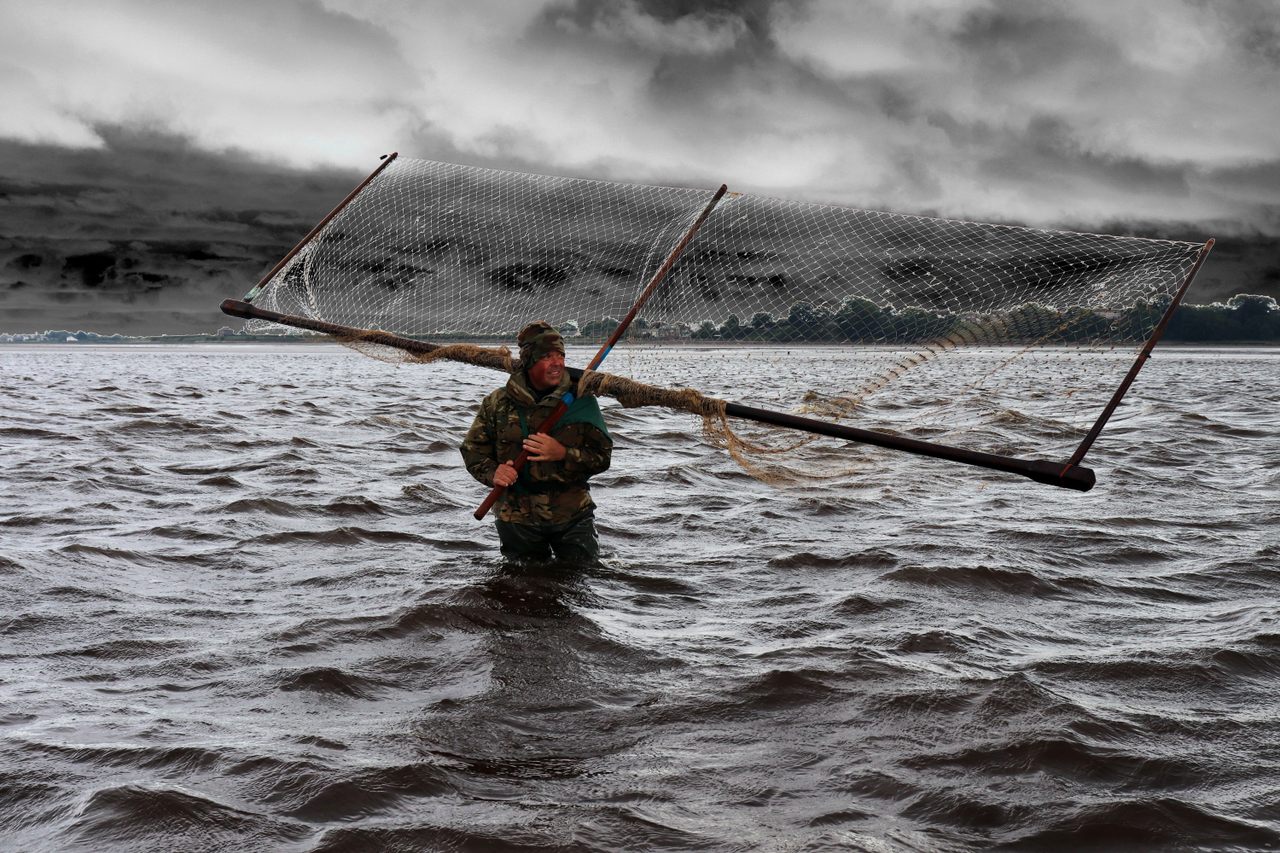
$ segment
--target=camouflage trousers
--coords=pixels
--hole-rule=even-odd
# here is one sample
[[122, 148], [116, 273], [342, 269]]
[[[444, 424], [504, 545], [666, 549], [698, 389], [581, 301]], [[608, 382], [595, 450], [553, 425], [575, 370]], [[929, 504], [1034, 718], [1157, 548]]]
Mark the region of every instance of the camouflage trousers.
[[510, 559], [526, 559], [545, 560], [551, 557], [553, 552], [561, 560], [576, 562], [591, 562], [598, 558], [599, 543], [591, 513], [567, 523], [555, 525], [530, 525], [494, 520], [501, 544], [501, 554]]

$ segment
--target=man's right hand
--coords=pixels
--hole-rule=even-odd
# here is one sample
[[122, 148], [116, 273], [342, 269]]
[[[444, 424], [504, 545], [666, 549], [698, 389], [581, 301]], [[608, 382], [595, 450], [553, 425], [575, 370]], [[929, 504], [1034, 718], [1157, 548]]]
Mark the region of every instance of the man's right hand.
[[518, 473], [514, 466], [514, 459], [498, 466], [493, 475], [493, 485], [506, 488], [514, 484], [518, 478]]

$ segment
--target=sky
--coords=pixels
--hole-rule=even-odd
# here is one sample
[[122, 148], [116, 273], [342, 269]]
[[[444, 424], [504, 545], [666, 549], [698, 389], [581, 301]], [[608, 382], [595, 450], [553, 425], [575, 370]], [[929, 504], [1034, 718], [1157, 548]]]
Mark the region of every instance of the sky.
[[210, 331], [223, 323], [216, 304], [243, 292], [390, 150], [413, 157], [561, 175], [743, 191], [882, 210], [1110, 233], [1220, 241], [1196, 286], [1202, 303], [1239, 291], [1280, 295], [1280, 8], [1274, 0], [864, 0], [512, 0], [219, 0], [0, 1], [0, 333], [62, 328], [131, 333]]

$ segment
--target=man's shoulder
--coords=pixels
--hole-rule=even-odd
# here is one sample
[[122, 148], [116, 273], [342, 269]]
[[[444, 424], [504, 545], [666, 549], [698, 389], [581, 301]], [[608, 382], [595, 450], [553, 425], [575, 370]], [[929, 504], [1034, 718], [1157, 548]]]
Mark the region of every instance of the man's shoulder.
[[512, 405], [512, 401], [504, 385], [495, 389], [486, 395], [486, 397], [481, 401], [480, 411], [493, 411], [499, 408]]

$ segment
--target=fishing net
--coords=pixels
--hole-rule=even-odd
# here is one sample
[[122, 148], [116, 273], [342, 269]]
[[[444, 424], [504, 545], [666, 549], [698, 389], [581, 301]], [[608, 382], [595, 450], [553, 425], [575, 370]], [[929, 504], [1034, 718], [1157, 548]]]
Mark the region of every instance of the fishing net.
[[[862, 422], [886, 431], [941, 437], [951, 444], [1004, 454], [1068, 451], [1089, 429], [1197, 264], [1202, 244], [1054, 231], [886, 213], [730, 193], [717, 204], [633, 322], [604, 369], [652, 390], [623, 393], [634, 404], [668, 405], [724, 421], [687, 393], [665, 396], [661, 386], [697, 388], [700, 397], [741, 399], [832, 421]], [[529, 320], [547, 319], [589, 354], [608, 337], [709, 201], [710, 191], [534, 175], [394, 157], [250, 295], [254, 305], [272, 312], [449, 345], [451, 350], [413, 353], [375, 342], [367, 333], [342, 335], [344, 341], [375, 357], [397, 360], [456, 359], [509, 370], [503, 348]], [[737, 458], [762, 442], [708, 426]], [[250, 333], [288, 331], [274, 322], [249, 320]]]

